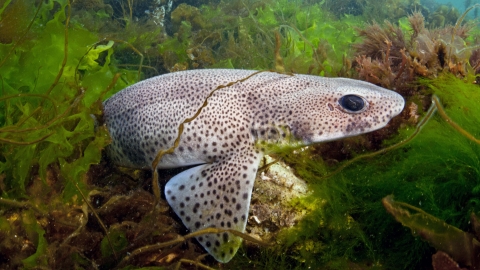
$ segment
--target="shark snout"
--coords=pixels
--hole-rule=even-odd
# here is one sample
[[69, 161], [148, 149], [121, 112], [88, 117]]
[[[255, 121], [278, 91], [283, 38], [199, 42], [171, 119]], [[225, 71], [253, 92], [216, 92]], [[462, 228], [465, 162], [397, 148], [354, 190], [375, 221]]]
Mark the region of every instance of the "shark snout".
[[405, 105], [405, 101], [403, 97], [399, 94], [395, 92], [392, 92], [393, 97], [392, 100], [393, 105], [392, 108], [392, 118], [400, 114], [403, 110]]

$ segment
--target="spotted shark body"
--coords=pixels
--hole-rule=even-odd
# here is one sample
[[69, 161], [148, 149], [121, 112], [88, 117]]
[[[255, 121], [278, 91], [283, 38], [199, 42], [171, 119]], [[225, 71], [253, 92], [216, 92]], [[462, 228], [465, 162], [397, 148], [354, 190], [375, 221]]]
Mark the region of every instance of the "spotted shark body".
[[[265, 154], [261, 142], [308, 144], [338, 139], [372, 131], [384, 127], [391, 118], [399, 114], [404, 106], [404, 99], [396, 93], [365, 82], [343, 78], [328, 78], [306, 75], [287, 75], [270, 72], [262, 72], [243, 81], [215, 91], [202, 111], [193, 121], [186, 123], [178, 146], [173, 153], [163, 157], [157, 168], [171, 168], [192, 165], [198, 165], [180, 173], [168, 181], [165, 187], [165, 194], [167, 201], [189, 230], [194, 231], [209, 227], [245, 231], [254, 181], [261, 158]], [[140, 168], [150, 168], [158, 152], [171, 147], [176, 139], [179, 125], [186, 119], [193, 116], [203, 104], [209, 94], [220, 85], [226, 85], [252, 75], [256, 71], [215, 69], [186, 71], [167, 74], [142, 81], [123, 90], [104, 102], [104, 119], [112, 139], [112, 143], [107, 150], [110, 157], [117, 165]], [[235, 254], [243, 239], [230, 233], [200, 235], [197, 240], [219, 262], [228, 262]]]

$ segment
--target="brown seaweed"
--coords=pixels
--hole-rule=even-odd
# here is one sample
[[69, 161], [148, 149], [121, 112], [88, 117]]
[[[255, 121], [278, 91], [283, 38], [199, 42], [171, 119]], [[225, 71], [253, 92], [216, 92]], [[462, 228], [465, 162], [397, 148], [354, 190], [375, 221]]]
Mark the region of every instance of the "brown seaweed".
[[360, 37], [364, 38], [363, 42], [353, 46], [356, 51], [356, 68], [361, 79], [389, 88], [393, 88], [407, 96], [413, 95], [412, 88], [419, 78], [435, 78], [445, 72], [453, 74], [459, 77], [465, 77], [470, 64], [476, 71], [479, 65], [478, 54], [475, 50], [478, 46], [470, 46], [465, 41], [470, 35], [473, 24], [462, 24], [464, 16], [460, 17], [455, 25], [448, 25], [442, 28], [434, 29], [428, 29], [425, 25], [425, 19], [421, 13], [415, 11], [408, 19], [410, 32], [389, 22], [382, 26], [374, 22], [363, 29], [358, 30]]

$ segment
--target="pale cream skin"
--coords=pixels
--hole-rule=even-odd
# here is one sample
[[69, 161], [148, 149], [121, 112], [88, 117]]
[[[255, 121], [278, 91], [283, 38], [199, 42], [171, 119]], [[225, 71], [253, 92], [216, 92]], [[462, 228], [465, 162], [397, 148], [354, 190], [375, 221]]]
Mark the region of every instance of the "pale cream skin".
[[[380, 129], [403, 110], [405, 100], [397, 93], [365, 82], [342, 78], [328, 78], [306, 75], [287, 75], [270, 72], [262, 72], [244, 81], [216, 91], [208, 100], [208, 104], [192, 122], [186, 124], [178, 146], [174, 153], [163, 157], [157, 168], [171, 168], [192, 165], [198, 165], [173, 177], [165, 186], [166, 199], [188, 229], [194, 231], [208, 227], [239, 230], [244, 233], [255, 176], [259, 163], [265, 151], [258, 144], [259, 140], [277, 143], [304, 145], [348, 137]], [[177, 136], [178, 127], [185, 119], [194, 115], [211, 92], [219, 86], [243, 79], [256, 72], [249, 70], [194, 70], [167, 74], [140, 82], [125, 89], [104, 102], [104, 120], [113, 140], [107, 151], [114, 162], [120, 166], [150, 168], [158, 152], [171, 147]], [[204, 248], [220, 262], [228, 262], [235, 254], [241, 243], [241, 239], [229, 233], [205, 235], [197, 238]]]

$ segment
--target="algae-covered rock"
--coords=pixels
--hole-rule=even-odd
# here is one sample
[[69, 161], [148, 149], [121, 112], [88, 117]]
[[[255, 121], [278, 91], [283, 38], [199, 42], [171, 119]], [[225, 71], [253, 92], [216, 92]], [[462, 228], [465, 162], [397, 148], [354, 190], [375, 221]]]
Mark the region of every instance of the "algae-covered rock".
[[291, 168], [283, 162], [275, 160], [269, 156], [265, 156], [264, 163], [267, 164], [274, 162], [257, 175], [254, 185], [247, 229], [248, 234], [259, 237], [263, 241], [270, 242], [280, 230], [290, 228], [300, 221], [303, 216], [307, 214], [307, 209], [303, 209], [295, 204], [295, 200], [300, 200], [309, 194], [307, 183], [296, 176]]

